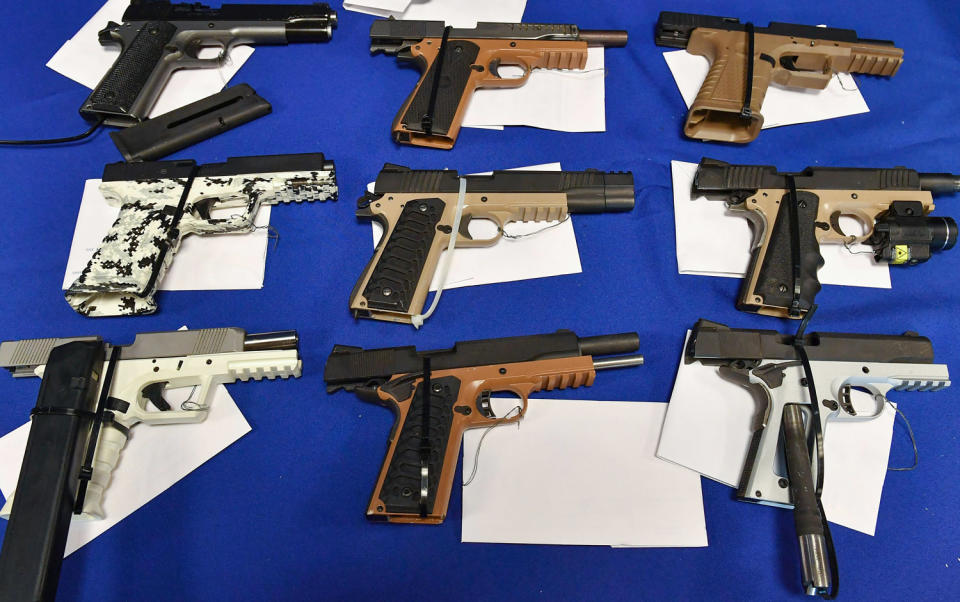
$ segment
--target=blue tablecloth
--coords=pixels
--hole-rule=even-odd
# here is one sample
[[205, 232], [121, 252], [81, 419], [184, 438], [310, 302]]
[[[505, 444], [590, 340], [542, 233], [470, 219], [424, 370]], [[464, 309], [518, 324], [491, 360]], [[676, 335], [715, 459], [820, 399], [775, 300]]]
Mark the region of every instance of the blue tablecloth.
[[[61, 283], [84, 180], [99, 177], [105, 163], [121, 160], [104, 130], [85, 143], [57, 148], [1, 148], [0, 339], [97, 334], [123, 344], [139, 332], [192, 327], [241, 326], [252, 332], [295, 328], [302, 337], [303, 378], [229, 387], [254, 430], [65, 562], [59, 588], [62, 600], [303, 599], [378, 597], [399, 600], [470, 598], [616, 599], [799, 598], [797, 551], [791, 512], [734, 502], [732, 489], [704, 480], [703, 491], [710, 546], [699, 550], [460, 544], [460, 489], [455, 487], [446, 523], [438, 527], [369, 524], [363, 515], [383, 454], [393, 415], [344, 393], [326, 395], [321, 370], [332, 345], [446, 347], [459, 340], [571, 329], [582, 335], [637, 330], [648, 362], [644, 368], [602, 374], [593, 388], [549, 395], [579, 398], [667, 401], [686, 329], [702, 316], [734, 326], [794, 331], [796, 323], [738, 313], [733, 306], [738, 280], [677, 275], [669, 161], [711, 158], [797, 170], [809, 165], [906, 166], [924, 171], [960, 171], [957, 149], [960, 107], [960, 14], [950, 0], [770, 3], [693, 0], [669, 3], [530, 0], [524, 20], [630, 30], [630, 45], [607, 53], [607, 133], [575, 134], [512, 127], [503, 132], [465, 129], [452, 152], [396, 146], [388, 126], [418, 75], [366, 50], [370, 16], [343, 11], [332, 44], [259, 48], [237, 77], [273, 103], [274, 114], [173, 155], [208, 163], [239, 155], [324, 151], [337, 162], [341, 201], [280, 207], [272, 215], [282, 241], [268, 253], [265, 287], [258, 291], [161, 293], [159, 313], [148, 317], [91, 320], [75, 314], [62, 298]], [[576, 218], [582, 274], [447, 291], [435, 317], [419, 333], [406, 326], [351, 319], [347, 297], [371, 252], [369, 227], [354, 220], [354, 202], [385, 162], [472, 172], [552, 161], [571, 169], [632, 170], [637, 182], [637, 203], [634, 212]], [[660, 9], [729, 14], [764, 24], [770, 20], [855, 28], [863, 37], [894, 39], [907, 56], [897, 77], [858, 79], [872, 112], [831, 121], [767, 130], [750, 146], [707, 145], [682, 138], [683, 104], [652, 33]], [[834, 529], [846, 599], [949, 598], [960, 592], [959, 396], [951, 388], [939, 394], [895, 394], [914, 426], [921, 454], [917, 471], [888, 474], [875, 538], [838, 527]], [[52, 137], [84, 129], [76, 110], [89, 91], [43, 66], [47, 59], [99, 6], [98, 0], [6, 4], [1, 28], [0, 137]], [[893, 270], [893, 291], [825, 285], [812, 329], [872, 333], [918, 332], [932, 338], [939, 361], [957, 366], [959, 250], [914, 268]], [[0, 433], [26, 421], [40, 382], [0, 377]], [[890, 462], [908, 464], [912, 454], [904, 427], [897, 423]], [[956, 216], [957, 197], [946, 197], [937, 213]]]

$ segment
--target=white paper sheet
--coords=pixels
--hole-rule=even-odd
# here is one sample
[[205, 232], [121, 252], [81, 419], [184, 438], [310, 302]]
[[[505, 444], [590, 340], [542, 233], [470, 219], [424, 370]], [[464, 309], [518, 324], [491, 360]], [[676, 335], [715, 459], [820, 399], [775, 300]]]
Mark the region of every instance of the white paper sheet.
[[[846, 73], [840, 73], [832, 78], [826, 89], [816, 90], [770, 85], [760, 111], [764, 117], [763, 129], [794, 124], [811, 122], [869, 112], [868, 107], [860, 92], [853, 76]], [[662, 53], [688, 108], [692, 105], [709, 70], [709, 62], [705, 57], [691, 54], [684, 49]]]
[[474, 0], [346, 0], [342, 6], [347, 10], [375, 15], [381, 17], [393, 16], [399, 19], [414, 20], [441, 20], [454, 27], [463, 28], [472, 28], [479, 22], [521, 22], [527, 0], [485, 0], [481, 2]]
[[[672, 168], [678, 269], [680, 274], [743, 278], [749, 265], [752, 240], [751, 227], [747, 219], [727, 211], [722, 200], [711, 200], [704, 197], [691, 198], [691, 191], [697, 164], [671, 161]], [[850, 250], [842, 245], [825, 244], [820, 246], [820, 252], [825, 261], [818, 273], [818, 279], [822, 284], [857, 286], [880, 288], [892, 288], [888, 264], [877, 264], [873, 259], [870, 247], [865, 245], [851, 245]], [[859, 232], [854, 218], [841, 217], [841, 227], [853, 232]]]
[[412, 0], [359, 0], [353, 1], [345, 0], [342, 7], [346, 10], [369, 14], [382, 17], [397, 16], [402, 15], [410, 4]]
[[[47, 63], [47, 67], [91, 89], [95, 88], [119, 55], [119, 45], [101, 46], [98, 40], [98, 33], [110, 21], [121, 23], [123, 14], [130, 3], [126, 0], [108, 0], [97, 12], [73, 37], [66, 41]], [[253, 48], [248, 46], [238, 46], [232, 49], [226, 63], [218, 68], [181, 70], [174, 72], [150, 113], [151, 118], [212, 95], [223, 88], [253, 52]], [[208, 57], [206, 50], [202, 57]], [[216, 56], [215, 52], [208, 56]]]
[[[464, 127], [516, 125], [571, 132], [605, 132], [605, 73], [603, 48], [589, 48], [587, 64], [583, 70], [569, 70], [563, 71], [540, 69], [534, 70], [526, 84], [518, 89], [477, 89], [465, 114], [463, 123]], [[502, 75], [507, 78], [508, 73], [504, 67]]]
[[[208, 417], [203, 423], [154, 426], [142, 424], [134, 426], [103, 498], [105, 516], [104, 520], [72, 520], [65, 552], [67, 556], [105, 532], [251, 430], [249, 425], [224, 387], [220, 384], [214, 392]], [[28, 423], [0, 438], [0, 490], [8, 498], [15, 489], [29, 433]]]
[[[705, 366], [698, 362], [687, 365], [681, 361], [657, 450], [657, 456], [694, 470], [712, 479], [736, 488], [745, 462], [754, 425], [761, 410], [747, 390], [720, 377], [715, 366]], [[865, 421], [828, 421], [824, 436], [825, 477], [822, 499], [827, 518], [832, 522], [870, 535], [874, 535], [890, 449], [895, 411], [887, 405], [876, 419]], [[854, 390], [851, 399], [859, 413], [869, 414], [875, 413], [875, 403], [868, 394]]]
[[[254, 222], [259, 229], [247, 234], [230, 234], [206, 236], [186, 236], [171, 266], [160, 284], [160, 290], [219, 290], [258, 289], [263, 287], [268, 237], [266, 228], [269, 224], [271, 206], [262, 206]], [[99, 191], [100, 179], [86, 180], [62, 287], [65, 291], [80, 274], [118, 216], [120, 208], [109, 206]]]
[[[666, 403], [583, 401], [533, 399], [519, 429], [512, 425], [491, 429], [480, 449], [478, 471], [471, 485], [463, 487], [462, 542], [673, 547], [699, 547], [708, 545], [699, 477], [696, 473], [661, 460], [654, 456]], [[476, 447], [485, 429], [465, 431], [463, 476], [467, 479], [473, 469]], [[494, 399], [497, 415], [505, 415], [517, 400]]]
[[[511, 224], [505, 228], [512, 236], [537, 232], [534, 236], [518, 239], [501, 239], [495, 246], [483, 248], [456, 248], [444, 288], [448, 289], [577, 273], [583, 272], [571, 218], [558, 225], [556, 221], [519, 223]], [[495, 225], [476, 219], [475, 228], [471, 228], [471, 233], [480, 238], [488, 238], [496, 233]], [[519, 168], [519, 170], [534, 170], [561, 171], [560, 162]], [[373, 244], [375, 248], [383, 234], [381, 226], [374, 221], [372, 225]], [[439, 269], [431, 284], [430, 291], [436, 291], [439, 284]], [[444, 251], [437, 265], [442, 266], [448, 251]], [[373, 183], [369, 183], [368, 190], [373, 192]]]

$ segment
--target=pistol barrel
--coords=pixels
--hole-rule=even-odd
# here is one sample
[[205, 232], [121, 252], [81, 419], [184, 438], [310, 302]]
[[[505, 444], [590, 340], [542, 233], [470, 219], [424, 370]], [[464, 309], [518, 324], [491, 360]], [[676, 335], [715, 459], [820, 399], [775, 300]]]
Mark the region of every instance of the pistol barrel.
[[245, 339], [243, 345], [243, 351], [249, 351], [284, 350], [297, 349], [299, 341], [298, 335], [295, 330], [286, 330], [263, 333], [248, 334]]
[[640, 366], [644, 364], [644, 356], [641, 354], [600, 359], [593, 362], [594, 370], [612, 369], [625, 367]]
[[624, 30], [585, 30], [581, 29], [579, 32], [579, 39], [586, 42], [590, 46], [617, 47], [626, 47], [628, 40], [628, 33]]

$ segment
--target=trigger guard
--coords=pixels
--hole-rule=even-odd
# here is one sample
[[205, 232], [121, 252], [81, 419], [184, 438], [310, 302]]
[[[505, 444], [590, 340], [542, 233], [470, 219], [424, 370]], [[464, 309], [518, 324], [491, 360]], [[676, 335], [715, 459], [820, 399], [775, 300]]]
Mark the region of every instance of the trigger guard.
[[499, 80], [510, 79], [523, 79], [529, 76], [532, 70], [522, 65], [508, 65], [519, 67], [524, 70], [524, 74], [517, 78], [503, 78], [499, 73], [499, 68], [501, 65], [501, 60], [498, 58], [493, 58], [488, 65], [488, 69], [489, 73]]

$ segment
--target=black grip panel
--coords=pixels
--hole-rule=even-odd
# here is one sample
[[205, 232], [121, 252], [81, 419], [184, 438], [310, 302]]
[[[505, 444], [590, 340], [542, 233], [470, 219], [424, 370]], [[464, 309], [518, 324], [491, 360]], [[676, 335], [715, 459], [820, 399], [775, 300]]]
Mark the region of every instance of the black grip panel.
[[433, 112], [430, 111], [430, 103], [437, 67], [441, 62], [438, 58], [428, 70], [401, 120], [402, 125], [409, 131], [427, 134], [427, 128], [423, 122], [425, 116], [430, 115], [432, 119], [429, 133], [433, 135], [447, 135], [459, 108], [473, 67], [479, 53], [479, 47], [474, 43], [463, 40], [452, 40], [447, 43], [442, 62], [442, 71], [437, 89]]
[[407, 312], [417, 288], [436, 234], [436, 228], [443, 215], [445, 204], [439, 197], [407, 201], [363, 292], [368, 308], [392, 311]]
[[[379, 495], [387, 513], [419, 514], [420, 509], [421, 464], [420, 456], [424, 407], [423, 382], [421, 381], [413, 396]], [[459, 396], [460, 381], [454, 376], [431, 379], [429, 438], [428, 487], [427, 512], [432, 513], [441, 473], [444, 468], [444, 459], [453, 419], [453, 407]]]
[[152, 21], [144, 24], [137, 33], [128, 47], [123, 50], [114, 64], [82, 106], [80, 113], [89, 118], [104, 114], [130, 116], [132, 121], [141, 121], [146, 115], [131, 116], [129, 112], [144, 88], [163, 55], [165, 46], [170, 42], [177, 30], [176, 25], [163, 21]]
[[[755, 288], [745, 300], [741, 295], [741, 309], [749, 308], [753, 301], [752, 296], [762, 296], [765, 305], [788, 308], [792, 305], [794, 290], [794, 278], [790, 211], [786, 204], [792, 201], [788, 192], [782, 198]], [[815, 194], [804, 191], [797, 191], [797, 210], [799, 218], [800, 262], [800, 310], [807, 311], [812, 306], [815, 296], [822, 289], [816, 275], [819, 267], [823, 265], [815, 230], [819, 199]], [[754, 271], [759, 249], [754, 251], [750, 273]], [[744, 281], [748, 287], [750, 277]]]

